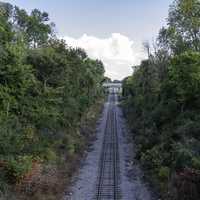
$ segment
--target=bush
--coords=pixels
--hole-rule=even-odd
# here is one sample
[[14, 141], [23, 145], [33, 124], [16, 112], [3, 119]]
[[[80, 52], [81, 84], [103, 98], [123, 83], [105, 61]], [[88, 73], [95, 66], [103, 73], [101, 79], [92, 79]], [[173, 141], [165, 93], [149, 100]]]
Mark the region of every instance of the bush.
[[31, 171], [32, 167], [32, 158], [33, 157], [25, 155], [27, 156], [19, 156], [16, 158], [9, 158], [6, 163], [6, 166], [4, 170], [6, 171], [6, 176], [7, 176], [9, 181], [14, 182], [12, 181], [17, 182], [21, 179], [22, 179], [24, 175], [30, 171]]
[[200, 170], [200, 156], [196, 157], [193, 157], [192, 160], [192, 167], [197, 170]]
[[147, 152], [143, 152], [141, 157], [141, 161], [144, 167], [149, 170], [153, 170], [154, 172], [162, 166], [163, 159], [160, 150], [159, 152], [159, 148], [155, 146], [151, 149], [146, 151]]
[[170, 168], [165, 166], [162, 166], [158, 171], [158, 175], [160, 180], [163, 181], [168, 181], [170, 176]]

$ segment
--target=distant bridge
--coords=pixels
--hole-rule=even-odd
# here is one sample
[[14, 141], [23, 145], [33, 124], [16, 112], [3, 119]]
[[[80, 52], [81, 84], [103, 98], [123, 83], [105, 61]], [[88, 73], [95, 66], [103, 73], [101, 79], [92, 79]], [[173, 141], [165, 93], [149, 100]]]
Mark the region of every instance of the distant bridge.
[[122, 83], [103, 83], [103, 87], [106, 88], [107, 91], [117, 93], [121, 93], [122, 91]]

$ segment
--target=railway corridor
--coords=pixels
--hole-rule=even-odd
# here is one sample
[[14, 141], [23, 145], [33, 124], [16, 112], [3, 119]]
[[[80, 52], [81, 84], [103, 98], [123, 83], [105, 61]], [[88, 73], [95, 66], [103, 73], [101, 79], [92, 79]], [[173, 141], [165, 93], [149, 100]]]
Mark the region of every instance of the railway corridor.
[[120, 188], [119, 184], [120, 174], [119, 157], [118, 144], [117, 123], [116, 112], [116, 104], [115, 106], [117, 96], [114, 94], [110, 96], [110, 104], [108, 110], [106, 125], [104, 135], [101, 154], [99, 162], [99, 169], [97, 179], [96, 194], [95, 199], [100, 200], [104, 199], [107, 200], [115, 200], [120, 199]]
[[96, 135], [96, 139], [86, 153], [86, 157], [83, 160], [78, 174], [74, 176], [70, 191], [65, 195], [64, 200], [153, 200], [151, 193], [146, 185], [142, 180], [143, 174], [139, 167], [134, 161], [134, 147], [121, 110], [118, 104], [118, 95], [111, 92], [108, 97], [108, 101], [105, 103], [102, 115], [97, 124]]

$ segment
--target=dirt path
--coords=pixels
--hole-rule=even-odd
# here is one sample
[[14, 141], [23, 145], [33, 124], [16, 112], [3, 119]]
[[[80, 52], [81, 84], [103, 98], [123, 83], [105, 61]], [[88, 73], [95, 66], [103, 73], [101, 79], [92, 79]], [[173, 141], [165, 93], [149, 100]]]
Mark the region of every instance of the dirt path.
[[126, 200], [153, 200], [152, 196], [147, 186], [143, 183], [142, 178], [143, 174], [137, 164], [133, 162], [134, 152], [134, 146], [130, 143], [128, 131], [120, 108], [118, 105], [117, 95], [113, 94], [110, 94], [107, 101], [104, 106], [103, 114], [99, 121], [97, 129], [97, 138], [88, 152], [86, 158], [83, 160], [82, 165], [77, 175], [73, 179], [72, 186], [70, 190], [71, 192], [64, 197], [64, 200], [96, 200], [94, 199], [111, 200], [119, 199]]

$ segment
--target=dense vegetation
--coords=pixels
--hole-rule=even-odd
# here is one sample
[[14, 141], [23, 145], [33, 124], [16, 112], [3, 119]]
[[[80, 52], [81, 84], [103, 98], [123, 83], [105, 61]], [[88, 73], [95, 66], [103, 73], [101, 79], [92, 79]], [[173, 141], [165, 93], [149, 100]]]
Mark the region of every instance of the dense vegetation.
[[159, 182], [162, 195], [167, 199], [194, 200], [200, 199], [200, 0], [175, 0], [169, 10], [169, 14], [166, 27], [161, 28], [157, 39], [153, 45], [153, 49], [148, 43], [145, 43], [145, 48], [148, 53], [148, 59], [142, 61], [140, 66], [135, 66], [133, 75], [123, 80], [124, 109], [132, 127], [134, 140], [137, 146], [137, 151], [136, 155], [155, 182]]
[[97, 60], [93, 60], [88, 57], [84, 50], [71, 48], [66, 45], [64, 41], [57, 39], [54, 33], [54, 24], [50, 23], [48, 14], [35, 9], [29, 14], [24, 10], [11, 6], [10, 4], [0, 3], [0, 194], [5, 191], [8, 185], [15, 183], [19, 183], [32, 169], [35, 163], [54, 162], [67, 159], [65, 154], [72, 155], [80, 150], [84, 136], [80, 134], [79, 129], [80, 122], [83, 115], [102, 93], [101, 84], [103, 79], [104, 69], [102, 62]]

